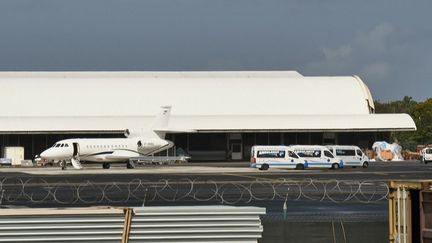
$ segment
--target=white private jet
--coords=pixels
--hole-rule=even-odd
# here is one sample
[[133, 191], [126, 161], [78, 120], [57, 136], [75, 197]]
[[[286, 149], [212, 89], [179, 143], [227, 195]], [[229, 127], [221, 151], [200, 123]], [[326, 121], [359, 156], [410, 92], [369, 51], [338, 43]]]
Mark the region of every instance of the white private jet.
[[159, 114], [149, 129], [141, 131], [132, 131], [126, 130], [125, 134], [128, 138], [103, 138], [67, 139], [56, 142], [52, 147], [42, 152], [40, 155], [41, 160], [46, 161], [60, 162], [62, 169], [65, 169], [67, 161], [70, 161], [75, 169], [82, 169], [81, 161], [96, 163], [102, 163], [103, 169], [110, 169], [110, 163], [126, 163], [128, 168], [134, 168], [134, 164], [128, 161], [131, 157], [147, 156], [170, 148], [174, 145], [172, 142], [164, 139], [167, 131], [168, 122], [171, 108], [170, 106], [164, 106]]

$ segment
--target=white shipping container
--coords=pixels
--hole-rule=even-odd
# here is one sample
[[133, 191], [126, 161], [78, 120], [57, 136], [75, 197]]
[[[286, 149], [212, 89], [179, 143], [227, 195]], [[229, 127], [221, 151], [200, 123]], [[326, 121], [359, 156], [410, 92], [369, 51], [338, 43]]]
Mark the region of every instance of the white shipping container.
[[24, 147], [4, 147], [2, 152], [3, 156], [1, 157], [6, 158], [8, 158], [12, 160], [12, 166], [21, 166], [21, 162], [24, 158]]

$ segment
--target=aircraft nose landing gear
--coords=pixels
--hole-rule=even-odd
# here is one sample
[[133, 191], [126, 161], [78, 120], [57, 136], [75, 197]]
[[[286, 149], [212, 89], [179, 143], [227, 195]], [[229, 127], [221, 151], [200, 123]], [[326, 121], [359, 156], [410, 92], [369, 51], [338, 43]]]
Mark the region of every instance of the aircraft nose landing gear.
[[103, 163], [102, 167], [104, 168], [102, 169], [109, 169], [110, 168], [110, 164], [108, 163]]

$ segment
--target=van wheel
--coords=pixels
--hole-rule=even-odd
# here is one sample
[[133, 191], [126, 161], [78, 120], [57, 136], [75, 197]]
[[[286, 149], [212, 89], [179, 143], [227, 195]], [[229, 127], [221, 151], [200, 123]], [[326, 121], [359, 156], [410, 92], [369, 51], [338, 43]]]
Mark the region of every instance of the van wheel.
[[332, 165], [331, 169], [339, 169], [340, 165], [339, 167], [339, 164], [335, 163], [333, 164]]
[[304, 165], [302, 164], [297, 164], [296, 166], [296, 170], [304, 170]]
[[269, 169], [269, 165], [267, 164], [263, 164], [260, 169], [261, 170], [268, 170]]
[[362, 166], [364, 168], [368, 168], [368, 162], [364, 162]]

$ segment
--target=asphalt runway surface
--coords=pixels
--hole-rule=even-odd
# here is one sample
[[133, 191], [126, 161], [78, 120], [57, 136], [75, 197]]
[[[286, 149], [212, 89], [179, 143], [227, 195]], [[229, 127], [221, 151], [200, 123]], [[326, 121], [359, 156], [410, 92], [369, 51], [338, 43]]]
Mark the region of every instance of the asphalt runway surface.
[[57, 166], [21, 168], [16, 168], [0, 167], [0, 178], [10, 177], [31, 178], [66, 178], [69, 180], [80, 180], [95, 179], [99, 181], [106, 181], [110, 182], [127, 180], [131, 178], [145, 178], [151, 180], [156, 180], [160, 178], [168, 179], [185, 178], [192, 178], [209, 179], [217, 181], [234, 180], [271, 180], [283, 178], [297, 179], [338, 180], [376, 180], [380, 181], [401, 180], [432, 180], [432, 164], [427, 165], [423, 164], [418, 161], [406, 161], [402, 162], [371, 162], [369, 168], [353, 168], [349, 167], [335, 170], [325, 169], [292, 170], [276, 168], [272, 168], [267, 171], [263, 171], [253, 168], [249, 168], [249, 162], [237, 162], [189, 163], [178, 165], [170, 165], [148, 166], [139, 165], [134, 169], [127, 169], [121, 164], [113, 164], [110, 169], [103, 169], [98, 165], [93, 164], [85, 165], [84, 169], [80, 170], [76, 170], [72, 167], [68, 167], [64, 172]]

